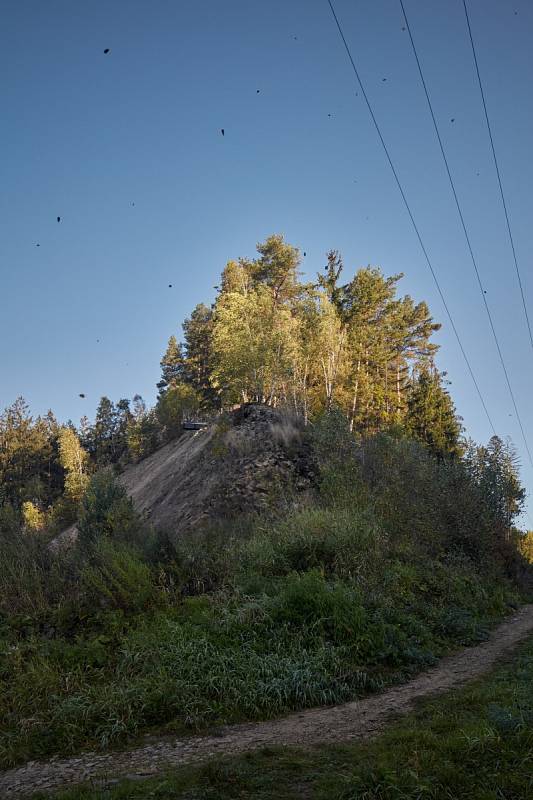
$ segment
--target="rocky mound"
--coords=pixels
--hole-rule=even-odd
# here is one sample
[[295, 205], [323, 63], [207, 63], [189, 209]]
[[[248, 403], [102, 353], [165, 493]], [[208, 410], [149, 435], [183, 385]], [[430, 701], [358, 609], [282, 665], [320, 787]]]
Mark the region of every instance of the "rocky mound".
[[140, 463], [128, 467], [119, 479], [131, 497], [135, 506], [157, 529], [164, 530], [173, 537], [204, 522], [262, 510], [274, 505], [291, 504], [303, 499], [312, 487], [315, 471], [301, 421], [287, 414], [263, 405], [250, 404], [222, 417], [203, 430], [185, 432], [176, 440], [166, 445]]

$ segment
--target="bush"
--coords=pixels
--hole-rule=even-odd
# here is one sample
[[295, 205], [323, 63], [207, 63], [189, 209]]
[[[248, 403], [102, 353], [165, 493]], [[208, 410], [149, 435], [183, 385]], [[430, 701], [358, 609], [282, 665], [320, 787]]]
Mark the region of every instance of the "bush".
[[82, 501], [77, 525], [79, 543], [85, 547], [89, 547], [97, 542], [101, 537], [108, 537], [125, 541], [135, 539], [140, 527], [140, 520], [133, 508], [132, 502], [115, 478], [111, 468], [106, 468], [95, 474], [92, 478]]
[[126, 545], [101, 538], [92, 549], [90, 562], [81, 568], [79, 582], [84, 605], [90, 609], [97, 608], [121, 609], [128, 612], [138, 612], [162, 603], [163, 596], [155, 584], [151, 569], [140, 556], [139, 552]]

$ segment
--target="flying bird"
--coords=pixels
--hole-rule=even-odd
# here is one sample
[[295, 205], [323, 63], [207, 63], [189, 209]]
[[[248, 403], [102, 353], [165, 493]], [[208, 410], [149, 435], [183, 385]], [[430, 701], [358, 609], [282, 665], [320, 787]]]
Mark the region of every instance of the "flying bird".
[[382, 82], [386, 82], [387, 80], [386, 76], [385, 78], [384, 76], [382, 79]]
[[105, 48], [103, 52], [105, 53], [103, 54], [108, 54], [110, 52], [110, 48]]
[[37, 242], [36, 247], [40, 247], [40, 244], [38, 243]]
[[169, 283], [168, 288], [172, 288], [172, 284], [170, 284]]
[[303, 254], [305, 258], [306, 256], [306, 252], [304, 250]]
[[83, 393], [79, 393], [79, 397], [81, 398], [85, 398], [85, 394]]
[[225, 134], [225, 130], [223, 129], [221, 129], [221, 133], [223, 137]]
[[133, 202], [132, 201], [131, 206], [135, 206], [135, 202]]
[[261, 92], [260, 91], [258, 88], [256, 91], [257, 94]]
[[451, 118], [451, 123], [454, 123], [455, 122], [455, 118]]
[[57, 222], [59, 223], [61, 221], [61, 217], [59, 216], [57, 216]]

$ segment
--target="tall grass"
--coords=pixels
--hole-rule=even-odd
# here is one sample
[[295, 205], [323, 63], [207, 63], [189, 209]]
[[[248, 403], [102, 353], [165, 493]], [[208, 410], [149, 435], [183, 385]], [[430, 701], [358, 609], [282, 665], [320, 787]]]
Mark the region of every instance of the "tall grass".
[[504, 572], [505, 564], [485, 515], [479, 513], [460, 470], [434, 461], [408, 442], [389, 436], [360, 447], [341, 433], [333, 451], [317, 425], [317, 461], [323, 482], [313, 505], [283, 513], [226, 520], [175, 542], [172, 536], [155, 536], [144, 528], [122, 495], [100, 478], [93, 485], [83, 512], [86, 528], [79, 547], [55, 556], [41, 539], [17, 533], [0, 539], [0, 648], [0, 765], [6, 766], [31, 758], [126, 742], [149, 730], [193, 730], [234, 720], [263, 718], [314, 705], [341, 702], [400, 679], [430, 664], [450, 648], [483, 640], [491, 623], [520, 601], [519, 593]]

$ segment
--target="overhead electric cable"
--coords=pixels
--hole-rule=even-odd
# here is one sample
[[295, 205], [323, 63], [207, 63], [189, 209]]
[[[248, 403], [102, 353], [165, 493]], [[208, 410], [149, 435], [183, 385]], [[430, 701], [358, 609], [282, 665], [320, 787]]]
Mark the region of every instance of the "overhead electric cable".
[[421, 248], [447, 315], [483, 408], [493, 434], [496, 432], [485, 402], [468, 357], [465, 350], [430, 258], [423, 241], [388, 149], [361, 79], [331, 0], [327, 0], [354, 73], [365, 101], [392, 172]]
[[533, 335], [528, 313], [518, 261], [508, 213], [507, 204], [505, 198], [498, 161], [496, 154], [490, 122], [477, 58], [466, 1], [467, 0], [463, 0], [465, 14], [468, 30], [477, 76], [484, 112], [495, 168], [499, 186], [502, 203], [514, 262], [521, 295], [522, 302], [528, 330], [531, 347], [533, 348]]
[[474, 270], [495, 343], [509, 392], [514, 409], [531, 466], [533, 467], [533, 460], [510, 380], [507, 368], [486, 296], [481, 279], [476, 259], [474, 254], [466, 224], [446, 155], [426, 83], [404, 6], [403, 0], [399, 0], [424, 91], [448, 177], [466, 241]]

